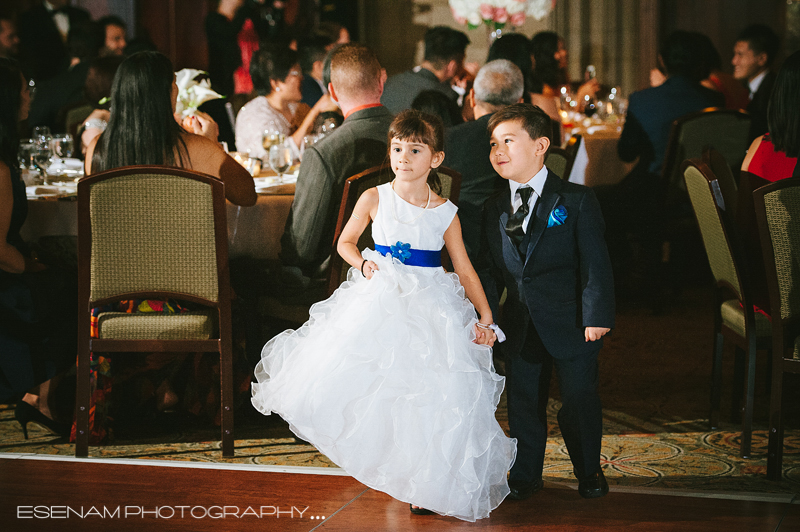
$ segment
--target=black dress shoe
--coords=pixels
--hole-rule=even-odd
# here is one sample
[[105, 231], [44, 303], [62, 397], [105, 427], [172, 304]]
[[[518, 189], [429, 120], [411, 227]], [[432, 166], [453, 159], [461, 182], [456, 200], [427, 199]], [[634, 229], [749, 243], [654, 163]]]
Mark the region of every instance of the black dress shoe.
[[434, 512], [430, 510], [420, 507], [414, 507], [414, 506], [410, 504], [410, 510], [412, 514], [419, 515], [430, 515], [434, 514]]
[[531, 482], [519, 481], [509, 481], [510, 492], [507, 498], [514, 500], [523, 500], [528, 498], [543, 488], [543, 480], [540, 478]]
[[590, 498], [597, 498], [605, 496], [609, 492], [609, 487], [601, 469], [598, 472], [583, 479], [579, 480], [579, 486], [578, 490], [581, 497], [589, 499]]

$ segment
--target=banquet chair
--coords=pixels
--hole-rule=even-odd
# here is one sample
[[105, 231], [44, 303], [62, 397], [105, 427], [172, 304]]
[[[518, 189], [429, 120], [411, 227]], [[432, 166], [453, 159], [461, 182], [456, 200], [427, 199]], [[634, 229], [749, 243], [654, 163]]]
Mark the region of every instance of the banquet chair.
[[742, 458], [750, 458], [751, 448], [756, 359], [757, 349], [769, 349], [770, 333], [769, 318], [755, 311], [751, 299], [751, 285], [741, 245], [735, 233], [731, 229], [732, 223], [720, 206], [717, 181], [707, 166], [699, 159], [684, 161], [682, 167], [686, 188], [699, 228], [716, 286], [714, 302], [715, 334], [712, 370], [710, 424], [713, 429], [719, 426], [723, 351], [726, 338], [735, 345], [737, 364], [746, 354], [746, 371], [735, 370], [734, 385], [734, 396], [738, 397], [743, 386], [745, 403], [742, 415], [742, 430], [740, 450]]
[[735, 173], [732, 168], [721, 152], [710, 146], [705, 146], [702, 152], [702, 160], [711, 170], [718, 180], [720, 192], [724, 201], [723, 208], [729, 215], [730, 219], [735, 220], [737, 212], [738, 197], [738, 186], [735, 174], [739, 174], [738, 169]]
[[[338, 253], [336, 249], [339, 238], [352, 213], [358, 199], [364, 191], [372, 187], [391, 181], [394, 177], [389, 164], [385, 163], [348, 178], [345, 183], [343, 195], [338, 215], [332, 248], [331, 265], [328, 288], [328, 297], [347, 279], [350, 267]], [[460, 191], [461, 179], [461, 174], [451, 169], [440, 166], [437, 170], [442, 188], [441, 197], [446, 198], [457, 205]], [[370, 222], [359, 239], [358, 246], [359, 251], [369, 247], [374, 248]], [[448, 260], [445, 249], [442, 254], [443, 264], [447, 266]]]
[[[90, 353], [171, 352], [214, 352], [220, 355], [221, 415], [221, 444], [223, 456], [234, 456], [231, 314], [231, 292], [229, 283], [226, 208], [223, 182], [211, 176], [173, 167], [151, 166], [130, 166], [83, 177], [78, 184], [79, 337], [78, 341], [76, 457], [88, 457], [90, 409]], [[135, 299], [180, 300], [200, 309], [178, 314], [103, 312], [98, 315], [96, 338], [90, 337], [90, 316], [93, 308], [120, 301]]]
[[581, 135], [576, 134], [571, 137], [564, 148], [557, 147], [551, 147], [548, 151], [545, 162], [546, 166], [563, 180], [568, 182], [582, 139]]
[[753, 194], [771, 302], [772, 318], [772, 368], [767, 469], [767, 477], [771, 480], [780, 480], [782, 475], [783, 441], [783, 382], [785, 373], [800, 373], [800, 284], [800, 178], [783, 179], [755, 190]]

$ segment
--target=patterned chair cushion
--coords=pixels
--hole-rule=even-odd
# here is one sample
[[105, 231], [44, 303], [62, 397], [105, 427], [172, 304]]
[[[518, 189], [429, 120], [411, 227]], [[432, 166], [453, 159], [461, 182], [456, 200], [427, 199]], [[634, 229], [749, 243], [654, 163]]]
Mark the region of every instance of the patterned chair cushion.
[[135, 313], [111, 312], [101, 313], [98, 317], [99, 338], [104, 339], [129, 340], [144, 340], [148, 339], [167, 340], [204, 340], [210, 338], [214, 330], [216, 311], [194, 311], [180, 314]]
[[[724, 301], [721, 306], [721, 316], [723, 324], [734, 331], [741, 336], [745, 337], [745, 319], [744, 312], [740, 305], [739, 301], [735, 299]], [[771, 323], [767, 317], [756, 311], [755, 316], [756, 334], [758, 338], [767, 337], [771, 337]]]

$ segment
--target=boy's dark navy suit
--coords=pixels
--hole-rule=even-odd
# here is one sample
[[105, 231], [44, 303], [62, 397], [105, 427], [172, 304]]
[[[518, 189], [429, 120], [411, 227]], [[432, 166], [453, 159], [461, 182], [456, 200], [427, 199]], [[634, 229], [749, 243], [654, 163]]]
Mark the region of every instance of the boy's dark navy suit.
[[[589, 188], [563, 181], [549, 170], [542, 192], [531, 218], [519, 251], [505, 231], [505, 225], [512, 213], [510, 190], [506, 188], [488, 200], [484, 207], [484, 251], [480, 267], [481, 277], [489, 300], [494, 307], [503, 288], [508, 289], [500, 323], [508, 338], [501, 347], [505, 356], [511, 436], [518, 439], [518, 454], [510, 476], [511, 481], [534, 482], [541, 478], [547, 434], [546, 410], [552, 366], [555, 364], [563, 406], [557, 418], [578, 478], [582, 479], [598, 471], [602, 430], [602, 413], [597, 388], [597, 356], [603, 341], [585, 342], [585, 326], [614, 328], [615, 308], [612, 271], [604, 239], [604, 221], [595, 195]], [[566, 208], [567, 216], [562, 225], [547, 226], [551, 212], [558, 206]]]

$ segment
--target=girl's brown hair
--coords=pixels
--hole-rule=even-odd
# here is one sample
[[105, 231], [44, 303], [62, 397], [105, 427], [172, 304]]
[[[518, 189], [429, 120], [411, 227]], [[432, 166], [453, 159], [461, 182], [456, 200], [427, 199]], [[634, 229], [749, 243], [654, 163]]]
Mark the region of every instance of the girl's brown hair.
[[[415, 142], [427, 145], [433, 153], [442, 152], [444, 145], [444, 128], [440, 118], [414, 109], [408, 109], [398, 114], [390, 125], [388, 133], [388, 145], [390, 146], [393, 139], [409, 142]], [[436, 194], [441, 194], [441, 184], [439, 176], [435, 169], [431, 169], [426, 182]]]

